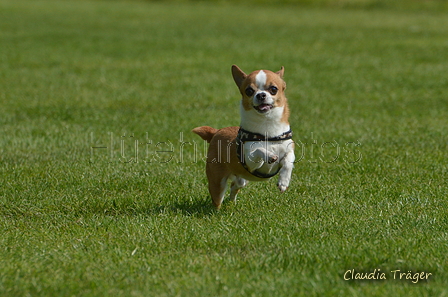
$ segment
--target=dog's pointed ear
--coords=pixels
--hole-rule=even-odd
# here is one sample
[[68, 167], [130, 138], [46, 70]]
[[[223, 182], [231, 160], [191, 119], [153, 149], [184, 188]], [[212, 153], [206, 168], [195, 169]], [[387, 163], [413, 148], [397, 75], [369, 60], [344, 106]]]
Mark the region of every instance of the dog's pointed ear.
[[275, 73], [278, 75], [282, 78], [283, 78], [284, 72], [284, 67], [282, 66], [280, 70], [277, 72]]
[[232, 74], [235, 82], [238, 87], [239, 88], [240, 88], [244, 80], [247, 76], [238, 66], [234, 65], [232, 65]]

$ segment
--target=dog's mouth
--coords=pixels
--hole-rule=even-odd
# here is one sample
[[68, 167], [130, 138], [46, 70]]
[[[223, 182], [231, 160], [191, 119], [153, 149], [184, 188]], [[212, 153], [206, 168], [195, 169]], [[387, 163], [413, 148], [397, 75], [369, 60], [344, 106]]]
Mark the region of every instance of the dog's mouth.
[[257, 106], [254, 106], [254, 109], [258, 111], [260, 113], [265, 113], [269, 111], [273, 108], [273, 105], [271, 104], [261, 104]]

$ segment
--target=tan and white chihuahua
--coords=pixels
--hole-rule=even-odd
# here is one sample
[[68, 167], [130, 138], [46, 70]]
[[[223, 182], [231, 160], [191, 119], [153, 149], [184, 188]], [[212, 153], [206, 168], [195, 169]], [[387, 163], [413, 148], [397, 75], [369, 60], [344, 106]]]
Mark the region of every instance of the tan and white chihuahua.
[[232, 74], [242, 96], [240, 107], [241, 119], [240, 127], [226, 127], [219, 130], [208, 126], [197, 127], [191, 131], [210, 143], [207, 158], [206, 171], [210, 192], [214, 206], [219, 209], [226, 193], [228, 179], [232, 180], [231, 187], [230, 200], [235, 201], [239, 190], [247, 185], [248, 181], [267, 181], [279, 172], [278, 188], [282, 193], [288, 188], [295, 158], [292, 134], [288, 120], [289, 116], [289, 110], [285, 93], [286, 84], [283, 79], [284, 68], [277, 72], [262, 70], [255, 71], [247, 75], [237, 66], [232, 65]]

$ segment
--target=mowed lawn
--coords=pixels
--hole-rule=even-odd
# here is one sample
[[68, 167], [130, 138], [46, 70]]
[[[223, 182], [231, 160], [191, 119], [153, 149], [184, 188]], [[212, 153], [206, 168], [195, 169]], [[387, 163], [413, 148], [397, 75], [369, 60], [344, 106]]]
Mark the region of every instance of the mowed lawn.
[[[448, 19], [445, 11], [385, 9], [341, 9], [272, 5], [185, 3], [138, 1], [28, 1], [0, 0], [0, 296], [444, 296], [448, 294], [448, 192], [447, 188], [448, 128]], [[229, 70], [233, 63], [248, 72], [262, 68], [278, 71], [284, 65], [297, 158], [290, 187], [283, 195], [276, 189], [276, 178], [266, 183], [251, 183], [241, 191], [237, 204], [226, 202], [220, 211], [213, 210], [207, 188], [203, 141], [190, 130], [204, 124], [218, 128], [239, 125], [239, 95]]]

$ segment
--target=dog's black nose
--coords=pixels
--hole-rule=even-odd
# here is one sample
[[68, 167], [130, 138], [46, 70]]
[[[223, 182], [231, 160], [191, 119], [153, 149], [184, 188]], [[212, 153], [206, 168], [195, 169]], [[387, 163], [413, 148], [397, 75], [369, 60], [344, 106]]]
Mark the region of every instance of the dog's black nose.
[[266, 93], [262, 92], [260, 94], [259, 92], [256, 96], [257, 100], [262, 101], [266, 98]]

